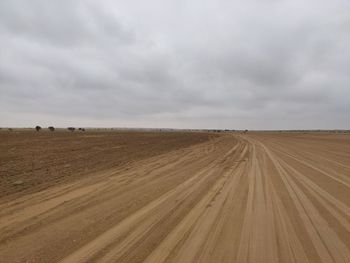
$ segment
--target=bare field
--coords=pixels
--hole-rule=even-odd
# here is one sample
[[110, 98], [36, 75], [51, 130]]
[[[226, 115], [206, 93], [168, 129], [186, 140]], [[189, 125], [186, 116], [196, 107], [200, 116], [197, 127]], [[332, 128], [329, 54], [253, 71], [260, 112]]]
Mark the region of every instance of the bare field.
[[205, 141], [216, 135], [203, 133], [157, 132], [94, 131], [80, 132], [57, 131], [53, 132], [45, 131], [38, 132], [27, 130], [19, 130], [11, 132], [0, 131], [0, 197], [19, 195], [36, 192], [50, 186], [72, 181], [88, 176], [92, 173], [121, 166], [140, 160]]
[[[198, 133], [140, 134], [121, 145], [122, 138], [135, 135], [123, 134], [115, 141], [103, 133], [78, 135], [32, 134], [30, 138], [6, 138], [1, 140], [1, 179], [3, 192], [0, 201], [0, 262], [218, 262], [254, 262], [264, 263], [293, 262], [350, 263], [350, 134], [259, 133], [211, 135]], [[44, 170], [59, 167], [47, 180], [51, 183], [31, 184], [34, 190], [26, 189], [16, 190], [11, 177], [28, 182], [37, 175], [44, 179]], [[17, 149], [30, 152], [32, 146], [42, 153], [38, 158], [39, 168], [20, 176], [21, 171], [30, 171], [28, 152], [15, 161]], [[81, 161], [78, 153], [70, 155], [68, 150], [79, 141], [78, 151], [87, 161]], [[72, 167], [66, 173], [60, 172], [67, 163]], [[67, 136], [81, 136], [94, 135], [88, 139], [81, 137], [72, 139]], [[51, 147], [46, 147], [50, 140], [54, 141]], [[151, 145], [141, 143], [151, 140]]]

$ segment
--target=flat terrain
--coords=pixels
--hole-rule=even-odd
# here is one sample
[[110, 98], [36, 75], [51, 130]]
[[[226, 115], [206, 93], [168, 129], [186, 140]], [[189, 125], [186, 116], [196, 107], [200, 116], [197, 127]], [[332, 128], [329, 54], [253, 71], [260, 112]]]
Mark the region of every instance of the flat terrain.
[[[164, 148], [165, 139], [158, 134], [148, 136], [155, 137], [153, 144], [159, 144], [157, 154], [147, 156], [148, 149], [142, 157], [123, 162], [117, 160], [124, 157], [109, 153], [110, 143], [102, 152], [91, 152], [91, 163], [85, 172], [96, 171], [88, 176], [75, 167], [71, 172], [77, 171], [80, 175], [64, 182], [59, 179], [57, 185], [50, 183], [41, 192], [19, 191], [10, 190], [0, 200], [0, 262], [196, 262], [257, 262], [262, 263], [295, 262], [350, 263], [350, 134], [255, 133], [241, 134], [227, 134], [215, 137], [207, 134], [182, 134], [165, 136], [178, 136], [173, 142], [176, 146]], [[9, 172], [14, 164], [9, 164], [1, 159], [2, 173]], [[1, 152], [6, 147], [11, 148], [11, 142], [1, 141]], [[43, 160], [40, 171], [52, 165]], [[109, 164], [95, 168], [106, 159], [110, 160]], [[11, 184], [4, 184], [2, 188], [13, 188]], [[141, 147], [125, 144], [126, 148]], [[18, 174], [24, 168], [15, 168]], [[39, 138], [36, 142], [45, 147]], [[191, 138], [198, 135], [198, 142]], [[28, 178], [37, 176], [35, 171]], [[63, 153], [61, 158], [70, 159]], [[23, 165], [18, 160], [15, 165]], [[2, 158], [9, 153], [2, 153]], [[59, 171], [56, 178], [61, 178]], [[103, 144], [105, 138], [98, 142]], [[90, 150], [88, 146], [83, 152]]]
[[205, 141], [214, 136], [213, 134], [198, 133], [162, 132], [99, 131], [71, 132], [59, 130], [54, 132], [45, 131], [37, 132], [30, 130], [15, 130], [11, 132], [6, 131], [0, 131], [0, 197], [13, 197], [13, 193], [17, 196], [38, 191], [60, 183], [70, 182], [88, 176], [92, 173], [125, 165], [135, 161], [140, 160]]

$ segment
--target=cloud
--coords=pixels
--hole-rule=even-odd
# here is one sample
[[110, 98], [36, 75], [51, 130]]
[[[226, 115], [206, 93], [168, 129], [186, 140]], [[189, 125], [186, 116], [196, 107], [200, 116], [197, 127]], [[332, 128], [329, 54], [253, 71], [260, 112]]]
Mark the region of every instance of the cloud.
[[271, 1], [167, 1], [86, 1], [2, 0], [0, 7], [0, 126], [32, 126], [37, 123], [61, 125], [174, 127], [185, 128], [247, 128], [251, 129], [306, 128], [350, 128], [350, 78], [348, 71], [350, 63], [350, 15], [346, 12], [350, 6], [349, 1]]

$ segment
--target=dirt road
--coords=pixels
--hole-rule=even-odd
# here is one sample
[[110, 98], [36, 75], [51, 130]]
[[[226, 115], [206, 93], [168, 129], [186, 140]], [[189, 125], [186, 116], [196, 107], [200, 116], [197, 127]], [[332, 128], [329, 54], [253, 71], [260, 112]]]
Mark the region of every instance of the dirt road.
[[226, 262], [257, 262], [261, 263], [296, 262], [350, 263], [350, 135], [268, 134], [258, 133], [245, 135], [228, 134], [205, 142], [126, 165], [76, 182], [49, 188], [38, 193], [26, 195], [0, 204], [0, 262]]

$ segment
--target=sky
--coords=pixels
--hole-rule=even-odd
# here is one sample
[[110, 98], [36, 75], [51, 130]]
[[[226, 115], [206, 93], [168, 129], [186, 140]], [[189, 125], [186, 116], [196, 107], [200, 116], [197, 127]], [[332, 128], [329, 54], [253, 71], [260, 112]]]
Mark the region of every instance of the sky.
[[71, 126], [100, 127], [142, 127], [248, 129], [350, 129], [350, 0], [249, 0], [243, 1], [229, 0], [151, 0], [147, 1], [71, 0], [50, 1], [44, 0], [0, 0], [0, 127], [32, 127], [36, 125], [64, 127]]

